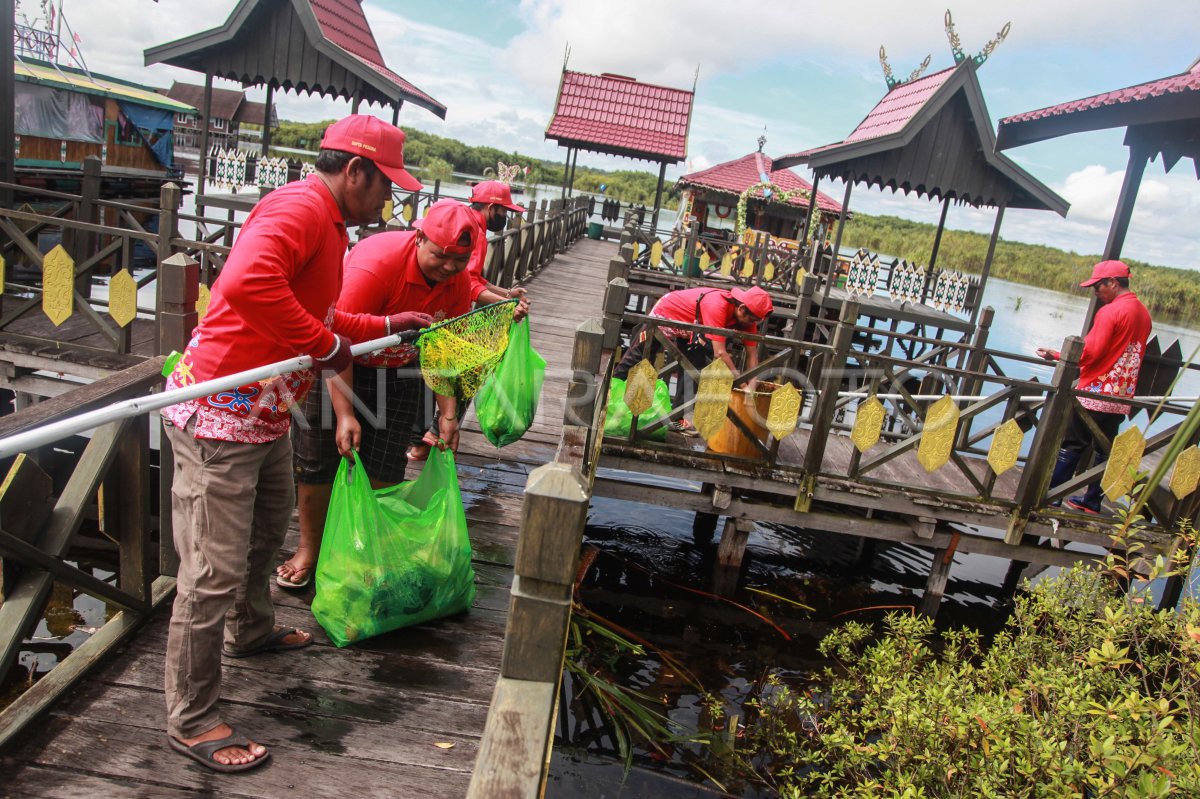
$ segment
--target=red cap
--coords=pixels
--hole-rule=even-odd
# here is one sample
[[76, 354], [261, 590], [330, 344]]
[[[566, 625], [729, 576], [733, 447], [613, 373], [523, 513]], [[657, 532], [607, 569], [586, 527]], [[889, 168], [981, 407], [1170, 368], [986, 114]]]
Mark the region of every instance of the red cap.
[[475, 184], [468, 201], [473, 203], [496, 204], [518, 213], [524, 213], [525, 209], [521, 206], [515, 204], [512, 199], [510, 187], [505, 183], [498, 181], [484, 181]]
[[773, 303], [769, 294], [762, 287], [754, 286], [747, 289], [735, 288], [730, 292], [733, 299], [743, 304], [757, 317], [761, 320], [766, 318], [773, 311]]
[[1121, 261], [1117, 260], [1107, 260], [1095, 264], [1090, 278], [1079, 285], [1082, 287], [1089, 287], [1097, 283], [1102, 280], [1112, 278], [1130, 278], [1130, 272], [1129, 267]]
[[326, 129], [320, 148], [345, 152], [370, 159], [393, 184], [406, 191], [419, 191], [423, 185], [404, 169], [403, 150], [405, 134], [398, 128], [370, 115], [354, 114], [337, 121]]
[[[411, 225], [416, 229], [421, 230], [425, 237], [441, 248], [449, 255], [460, 255], [472, 253], [476, 214], [467, 205], [452, 199], [444, 199], [432, 204], [425, 217], [415, 220]], [[464, 232], [470, 234], [472, 241], [465, 245], [458, 244]]]

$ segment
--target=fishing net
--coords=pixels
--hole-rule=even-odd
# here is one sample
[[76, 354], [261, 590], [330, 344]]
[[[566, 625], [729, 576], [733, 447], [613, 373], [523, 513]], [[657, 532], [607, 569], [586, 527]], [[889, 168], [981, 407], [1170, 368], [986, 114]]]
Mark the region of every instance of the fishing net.
[[420, 366], [424, 380], [429, 387], [438, 394], [468, 399], [473, 397], [504, 354], [508, 346], [509, 332], [516, 306], [515, 299], [489, 305], [424, 330], [419, 335]]

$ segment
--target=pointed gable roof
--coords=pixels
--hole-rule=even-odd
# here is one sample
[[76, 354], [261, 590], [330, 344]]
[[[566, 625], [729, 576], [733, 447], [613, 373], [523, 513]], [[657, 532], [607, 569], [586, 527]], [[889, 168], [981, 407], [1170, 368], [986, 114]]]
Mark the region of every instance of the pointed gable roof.
[[564, 70], [553, 114], [544, 138], [556, 140], [560, 146], [574, 147], [594, 152], [677, 164], [686, 158], [688, 134], [693, 103], [693, 92], [638, 82], [634, 78], [606, 73], [595, 75]]
[[1007, 149], [1072, 133], [1120, 127], [1140, 129], [1156, 153], [1162, 152], [1168, 172], [1181, 157], [1193, 157], [1197, 174], [1200, 178], [1200, 58], [1188, 70], [1179, 74], [1004, 118], [1000, 121], [997, 142], [997, 149]]
[[950, 198], [973, 206], [999, 206], [1051, 210], [1065, 216], [1068, 203], [1005, 156], [995, 152], [995, 139], [972, 59], [961, 64], [897, 86], [890, 90], [844, 141], [778, 158], [776, 168], [807, 163], [819, 177], [829, 177], [896, 189], [936, 199]]
[[[682, 187], [694, 186], [739, 197], [748, 188], [760, 182], [763, 174], [767, 175], [772, 183], [785, 191], [803, 190], [804, 194], [790, 197], [785, 204], [807, 209], [812, 189], [812, 184], [787, 169], [776, 169], [770, 157], [760, 152], [755, 152], [738, 159], [722, 163], [701, 171], [690, 173], [679, 178], [677, 183]], [[821, 213], [840, 214], [841, 204], [818, 190], [817, 195], [817, 208]], [[761, 197], [761, 189], [756, 196]]]
[[359, 0], [241, 0], [221, 27], [144, 50], [145, 64], [164, 63], [241, 82], [244, 86], [270, 84], [287, 89], [350, 99], [358, 95], [367, 102], [390, 105], [408, 101], [445, 119], [446, 107], [397, 74], [387, 68]]

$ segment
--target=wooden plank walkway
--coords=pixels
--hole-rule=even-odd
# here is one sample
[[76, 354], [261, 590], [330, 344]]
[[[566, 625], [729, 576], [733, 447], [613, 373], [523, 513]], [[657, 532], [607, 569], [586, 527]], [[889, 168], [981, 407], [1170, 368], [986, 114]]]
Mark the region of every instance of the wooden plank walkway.
[[[313, 593], [274, 590], [279, 623], [313, 630], [317, 644], [305, 650], [224, 662], [222, 707], [226, 720], [272, 749], [272, 763], [243, 775], [219, 775], [183, 758], [166, 746], [162, 680], [168, 614], [164, 611], [63, 703], [31, 727], [21, 744], [0, 756], [0, 797], [195, 796], [284, 797], [334, 795], [362, 797], [465, 796], [499, 668], [524, 485], [529, 471], [553, 458], [559, 439], [575, 326], [600, 312], [608, 261], [616, 252], [615, 244], [582, 239], [530, 282], [533, 345], [547, 361], [547, 376], [536, 423], [523, 440], [498, 451], [480, 435], [472, 417], [468, 418], [459, 456], [459, 473], [473, 546], [478, 594], [472, 611], [461, 616], [387, 634], [343, 650], [332, 646], [308, 611]], [[293, 526], [285, 548], [294, 547], [297, 533]]]

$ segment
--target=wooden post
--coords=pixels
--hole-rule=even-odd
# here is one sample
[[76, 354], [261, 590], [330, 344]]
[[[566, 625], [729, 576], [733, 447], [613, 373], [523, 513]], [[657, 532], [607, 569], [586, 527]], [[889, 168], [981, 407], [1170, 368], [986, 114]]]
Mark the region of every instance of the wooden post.
[[[12, 44], [14, 37], [14, 21], [15, 5], [14, 0], [0, 0], [0, 40], [4, 45], [0, 50], [0, 183], [11, 184], [15, 182], [15, 123], [14, 119], [15, 101], [14, 71], [15, 59]], [[14, 200], [12, 189], [7, 186], [0, 186], [0, 207], [11, 208]]]
[[[118, 444], [114, 465], [105, 481], [104, 502], [104, 518], [107, 532], [118, 540], [120, 560], [118, 586], [121, 590], [147, 603], [151, 601], [151, 585], [158, 572], [158, 556], [151, 558], [150, 535], [150, 497], [149, 442], [148, 423], [159, 424], [156, 413], [149, 418], [137, 417]], [[160, 511], [160, 515], [170, 515], [170, 504]]]
[[948, 582], [949, 575], [953, 564], [953, 557], [958, 541], [958, 537], [956, 533], [951, 539], [951, 543], [946, 547], [935, 551], [930, 572], [919, 608], [919, 613], [935, 619]]
[[716, 562], [713, 574], [713, 593], [723, 596], [732, 596], [736, 590], [738, 577], [744, 555], [749, 533], [753, 526], [752, 520], [727, 518], [718, 546]]
[[928, 270], [931, 275], [936, 266], [937, 258], [943, 234], [949, 206], [951, 198], [947, 197], [943, 199], [941, 212], [932, 247], [928, 265]]
[[993, 261], [995, 250], [1006, 208], [1006, 202], [1002, 202], [997, 209], [997, 213], [984, 262], [978, 287], [977, 298], [971, 304], [971, 322], [973, 326], [979, 314], [980, 303], [982, 302], [983, 294]]
[[[196, 194], [201, 195], [205, 194], [206, 174], [208, 169], [209, 151], [209, 130], [211, 115], [213, 73], [210, 66], [206, 71], [203, 98], [203, 106], [200, 110], [201, 114], [200, 123], [201, 127], [200, 144], [199, 142], [200, 156], [198, 170]], [[203, 214], [198, 204], [197, 212]]]
[[[89, 224], [99, 223], [97, 202], [100, 196], [102, 163], [96, 156], [88, 156], [83, 160], [81, 188], [76, 217], [77, 221]], [[67, 247], [75, 264], [81, 264], [96, 252], [96, 237], [94, 233], [83, 231], [69, 231], [70, 242]], [[91, 278], [96, 266], [75, 277], [75, 291], [85, 298], [91, 297]]]
[[[157, 262], [161, 271], [161, 265], [172, 253], [172, 240], [178, 236], [178, 212], [181, 194], [180, 187], [174, 183], [163, 184], [160, 193], [157, 251]], [[163, 280], [156, 280], [156, 313], [155, 317], [156, 335], [156, 355], [165, 354], [161, 349], [163, 338], [161, 313], [163, 309]]]
[[620, 277], [610, 280], [606, 289], [603, 307], [604, 312], [603, 327], [603, 349], [610, 350], [618, 345], [622, 319], [629, 295], [629, 289], [628, 282]]
[[[33, 543], [54, 506], [54, 488], [52, 479], [33, 459], [22, 453], [17, 455], [8, 473], [0, 487], [0, 519], [3, 531], [28, 543]], [[0, 604], [12, 593], [20, 568], [0, 557]]]
[[651, 227], [654, 235], [657, 235], [657, 228], [665, 179], [665, 174], [667, 163], [665, 160], [660, 163], [660, 169], [656, 189], [655, 202]]
[[1083, 339], [1072, 335], [1064, 341], [1061, 356], [1051, 380], [1049, 392], [1015, 496], [1017, 506], [1012, 512], [1005, 538], [1006, 544], [1015, 545], [1020, 543], [1029, 514], [1043, 500], [1050, 481], [1060, 447], [1076, 403], [1072, 388], [1078, 374], [1078, 363], [1083, 347]]
[[269, 157], [269, 151], [271, 144], [271, 127], [274, 84], [268, 80], [266, 87], [265, 108], [264, 112], [261, 153], [262, 157]]
[[572, 355], [572, 375], [567, 388], [567, 398], [564, 409], [564, 425], [587, 427], [592, 424], [598, 393], [598, 376], [605, 338], [604, 328], [599, 320], [589, 319], [577, 326]]
[[609, 264], [607, 278], [607, 282], [611, 283], [612, 280], [617, 279], [628, 280], [629, 272], [629, 265], [623, 258], [619, 257], [610, 259]]
[[842, 305], [839, 321], [832, 338], [832, 355], [825, 360], [816, 379], [818, 394], [812, 415], [812, 427], [804, 462], [804, 472], [795, 507], [798, 512], [807, 512], [810, 508], [817, 475], [820, 471], [827, 437], [832, 426], [838, 395], [845, 370], [855, 325], [859, 314], [859, 303], [849, 299]]
[[588, 493], [578, 473], [565, 465], [550, 462], [534, 470], [527, 482], [514, 569], [514, 577], [500, 674], [506, 678], [557, 683], [561, 675], [570, 611], [571, 596], [589, 501]]
[[[986, 347], [990, 329], [994, 316], [994, 309], [989, 306], [984, 309], [982, 316], [975, 330], [973, 339], [968, 351], [964, 351], [963, 356], [960, 360], [960, 366], [965, 360], [965, 373], [960, 379], [958, 394], [966, 396], [973, 396], [983, 385], [982, 375], [987, 361]], [[970, 431], [975, 417], [969, 417], [959, 428], [957, 448], [964, 448], [970, 436]]]

